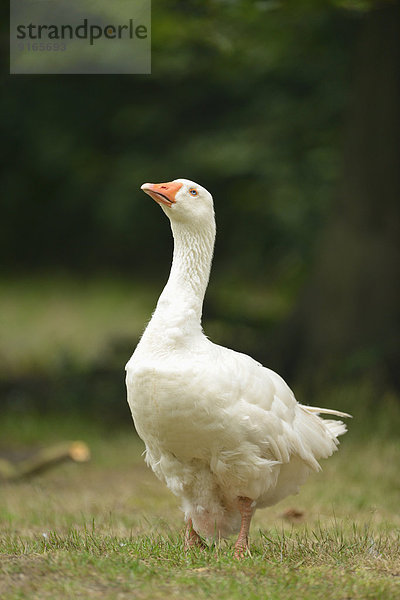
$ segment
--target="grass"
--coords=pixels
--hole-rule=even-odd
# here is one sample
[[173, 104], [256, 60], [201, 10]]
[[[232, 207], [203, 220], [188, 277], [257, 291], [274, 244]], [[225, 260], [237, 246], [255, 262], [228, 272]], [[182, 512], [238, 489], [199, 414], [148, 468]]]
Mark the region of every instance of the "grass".
[[[379, 438], [364, 440], [358, 436], [345, 438], [339, 453], [324, 463], [324, 472], [311, 477], [298, 496], [289, 498], [277, 506], [256, 513], [252, 529], [252, 554], [241, 562], [232, 560], [232, 539], [206, 551], [194, 550], [187, 554], [183, 550], [183, 524], [178, 502], [143, 464], [142, 445], [131, 430], [111, 432], [89, 423], [47, 418], [41, 421], [27, 417], [24, 425], [9, 415], [0, 425], [3, 449], [30, 447], [34, 444], [81, 437], [90, 444], [93, 460], [84, 465], [66, 464], [33, 479], [2, 486], [0, 498], [0, 596], [2, 600], [62, 598], [208, 598], [257, 598], [392, 599], [400, 596], [400, 550], [399, 479], [400, 449], [397, 440]], [[290, 507], [305, 514], [301, 523], [291, 523], [282, 516]]]
[[[99, 359], [112, 339], [129, 338], [128, 347], [139, 336], [156, 300], [158, 292], [138, 284], [103, 277], [78, 282], [67, 277], [43, 277], [30, 280], [14, 278], [0, 280], [0, 379], [5, 381], [43, 372], [44, 379], [35, 394], [51, 397], [51, 403], [30, 403], [30, 387], [23, 397], [16, 382], [7, 393], [9, 412], [0, 413], [0, 457], [17, 455], [41, 445], [82, 438], [91, 448], [92, 460], [85, 464], [65, 464], [33, 478], [0, 486], [0, 599], [5, 600], [169, 598], [270, 599], [394, 599], [400, 597], [400, 549], [399, 478], [400, 448], [397, 436], [400, 419], [398, 398], [387, 394], [379, 398], [373, 390], [357, 386], [353, 389], [329, 390], [318, 405], [350, 408], [355, 417], [338, 453], [323, 464], [323, 473], [312, 476], [299, 495], [255, 514], [251, 532], [252, 554], [240, 562], [232, 560], [232, 539], [206, 551], [183, 552], [183, 519], [178, 502], [143, 463], [143, 445], [135, 435], [131, 423], [114, 430], [100, 399], [108, 397], [114, 410], [125, 402], [123, 389], [111, 385], [95, 371], [95, 384], [82, 385], [83, 370]], [[241, 302], [250, 299], [249, 314], [259, 311], [280, 312], [280, 300], [249, 294], [242, 298], [236, 293]], [[31, 406], [58, 407], [58, 415], [30, 414]], [[118, 357], [113, 378], [123, 378], [123, 360]], [[284, 518], [290, 508], [303, 515], [299, 522]], [[51, 387], [51, 372], [63, 376], [58, 386]], [[69, 384], [64, 403], [58, 394]], [[79, 419], [64, 411], [72, 406]], [[96, 406], [96, 419], [87, 416]]]
[[105, 351], [110, 341], [121, 338], [137, 339], [150, 316], [157, 298], [156, 292], [142, 283], [116, 278], [96, 277], [80, 280], [66, 276], [56, 276], [42, 275], [30, 279], [17, 277], [0, 280], [0, 376], [18, 375], [31, 372], [55, 370], [68, 361], [84, 366], [89, 365]]

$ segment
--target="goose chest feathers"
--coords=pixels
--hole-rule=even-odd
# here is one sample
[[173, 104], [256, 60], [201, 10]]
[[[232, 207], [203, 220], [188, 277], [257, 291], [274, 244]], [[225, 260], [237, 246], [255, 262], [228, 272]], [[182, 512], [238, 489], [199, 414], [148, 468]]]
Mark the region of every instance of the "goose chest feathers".
[[204, 544], [204, 538], [210, 540], [238, 533], [234, 556], [241, 558], [247, 550], [250, 521], [255, 509], [272, 505], [288, 495], [296, 493], [311, 471], [320, 469], [319, 460], [330, 456], [337, 449], [338, 437], [347, 430], [341, 421], [321, 418], [321, 413], [344, 417], [349, 415], [333, 410], [304, 406], [298, 403], [290, 389], [281, 377], [248, 356], [213, 343], [204, 335], [201, 325], [202, 306], [210, 272], [215, 236], [215, 222], [212, 196], [205, 188], [185, 178], [162, 184], [144, 184], [141, 189], [155, 200], [169, 218], [174, 240], [173, 260], [169, 279], [158, 301], [156, 309], [138, 345], [126, 367], [128, 400], [136, 429], [146, 446], [146, 462], [173, 493], [181, 498], [186, 520], [186, 547]]

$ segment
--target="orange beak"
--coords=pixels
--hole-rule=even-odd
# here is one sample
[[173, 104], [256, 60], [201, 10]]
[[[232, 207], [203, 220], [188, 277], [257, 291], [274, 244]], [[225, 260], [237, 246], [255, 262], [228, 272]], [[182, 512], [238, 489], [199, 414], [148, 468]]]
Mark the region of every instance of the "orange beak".
[[176, 194], [182, 186], [183, 184], [174, 180], [173, 182], [161, 183], [160, 184], [146, 183], [141, 186], [141, 189], [150, 196], [158, 203], [164, 204], [168, 206], [172, 206], [172, 204], [176, 202], [175, 197]]

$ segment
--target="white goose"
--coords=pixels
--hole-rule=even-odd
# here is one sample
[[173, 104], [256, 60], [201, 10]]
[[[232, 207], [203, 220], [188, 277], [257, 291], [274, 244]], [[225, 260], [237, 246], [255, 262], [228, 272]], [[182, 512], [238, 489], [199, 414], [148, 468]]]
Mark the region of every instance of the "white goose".
[[250, 521], [255, 509], [273, 505], [288, 495], [296, 493], [311, 471], [321, 469], [317, 460], [331, 456], [338, 444], [337, 437], [347, 430], [341, 421], [321, 419], [319, 413], [347, 417], [347, 413], [300, 405], [281, 377], [248, 356], [212, 343], [203, 333], [201, 325], [202, 305], [209, 277], [215, 237], [215, 222], [212, 196], [205, 188], [185, 178], [162, 184], [145, 184], [140, 188], [158, 202], [170, 220], [174, 239], [173, 261], [169, 279], [158, 301], [156, 309], [134, 353], [126, 366], [128, 399], [137, 432], [146, 445], [146, 462], [173, 493], [182, 498], [187, 523], [185, 547], [205, 544], [200, 536], [210, 539], [239, 532], [235, 547], [235, 557], [242, 557], [247, 550]]

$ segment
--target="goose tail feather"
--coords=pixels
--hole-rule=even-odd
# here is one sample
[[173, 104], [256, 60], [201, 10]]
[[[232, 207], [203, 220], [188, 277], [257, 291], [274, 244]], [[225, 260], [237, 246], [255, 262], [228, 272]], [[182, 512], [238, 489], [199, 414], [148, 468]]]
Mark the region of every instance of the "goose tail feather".
[[345, 418], [352, 418], [352, 415], [351, 415], [347, 413], [332, 409], [329, 409], [311, 406], [301, 405], [303, 409], [310, 413], [319, 415], [320, 414], [325, 414], [342, 417]]

